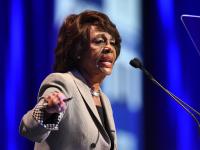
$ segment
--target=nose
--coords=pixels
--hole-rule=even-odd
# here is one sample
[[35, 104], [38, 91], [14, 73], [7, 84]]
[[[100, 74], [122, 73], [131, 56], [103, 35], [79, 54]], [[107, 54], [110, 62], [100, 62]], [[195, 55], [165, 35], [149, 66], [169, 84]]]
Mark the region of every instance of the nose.
[[102, 51], [103, 54], [106, 54], [113, 53], [114, 49], [113, 51], [113, 48], [106, 46], [105, 46]]
[[103, 49], [103, 53], [107, 53], [105, 54], [109, 53], [112, 53], [117, 50], [115, 48], [111, 43], [112, 42], [108, 40], [106, 43], [106, 45], [104, 45]]

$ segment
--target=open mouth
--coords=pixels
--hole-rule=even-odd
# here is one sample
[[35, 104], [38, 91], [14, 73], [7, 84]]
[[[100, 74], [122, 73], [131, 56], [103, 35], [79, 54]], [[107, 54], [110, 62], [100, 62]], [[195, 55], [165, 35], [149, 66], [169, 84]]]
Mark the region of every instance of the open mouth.
[[112, 68], [114, 61], [113, 57], [108, 55], [102, 55], [98, 62], [99, 67], [103, 67]]

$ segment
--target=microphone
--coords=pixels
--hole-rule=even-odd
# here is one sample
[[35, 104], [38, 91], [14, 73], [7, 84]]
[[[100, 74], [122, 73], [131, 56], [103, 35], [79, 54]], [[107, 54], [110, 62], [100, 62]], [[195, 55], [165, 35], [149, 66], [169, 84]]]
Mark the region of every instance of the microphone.
[[175, 103], [176, 102], [191, 116], [197, 124], [199, 128], [199, 132], [200, 130], [200, 123], [197, 118], [194, 114], [194, 113], [199, 116], [200, 116], [200, 113], [188, 104], [186, 103], [171, 92], [159, 83], [145, 68], [142, 63], [138, 58], [135, 58], [131, 60], [130, 61], [129, 63], [132, 67], [141, 69], [144, 73], [150, 80], [164, 91], [171, 97], [172, 97], [174, 101], [175, 99]]
[[131, 60], [129, 64], [133, 67], [141, 69], [147, 77], [151, 80], [155, 79], [154, 78], [144, 67], [141, 62], [138, 58], [135, 58]]

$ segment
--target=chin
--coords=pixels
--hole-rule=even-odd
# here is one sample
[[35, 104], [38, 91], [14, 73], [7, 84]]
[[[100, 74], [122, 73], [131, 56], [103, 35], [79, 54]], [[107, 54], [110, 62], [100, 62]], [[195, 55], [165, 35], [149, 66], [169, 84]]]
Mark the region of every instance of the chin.
[[100, 68], [101, 72], [102, 72], [106, 75], [110, 75], [112, 73], [112, 69], [110, 68]]

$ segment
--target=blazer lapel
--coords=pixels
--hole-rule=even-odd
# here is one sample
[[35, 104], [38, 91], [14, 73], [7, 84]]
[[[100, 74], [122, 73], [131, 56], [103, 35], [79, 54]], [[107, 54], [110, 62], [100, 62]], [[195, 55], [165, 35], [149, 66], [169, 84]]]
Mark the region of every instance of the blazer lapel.
[[78, 71], [73, 71], [72, 74], [76, 77], [73, 77], [73, 79], [78, 89], [84, 100], [94, 114], [94, 115], [101, 125], [102, 125], [102, 122], [101, 121], [98, 113], [94, 103], [93, 100], [92, 96], [90, 92], [90, 88], [87, 85], [85, 80]]
[[108, 117], [106, 117], [107, 121], [106, 119], [108, 126], [108, 133], [109, 131], [108, 135], [109, 134], [112, 136], [113, 140], [117, 137], [114, 136], [116, 135], [116, 131], [114, 122], [113, 115], [110, 104], [107, 102], [109, 101], [107, 97], [102, 93], [101, 95], [102, 97], [102, 101], [106, 116]]
[[89, 107], [88, 110], [95, 122], [97, 122], [97, 125], [100, 130], [100, 131], [107, 142], [110, 144], [111, 141], [110, 140], [109, 136], [106, 131], [103, 125], [101, 120], [94, 103], [92, 96], [90, 92], [90, 88], [87, 85], [85, 80], [78, 71], [74, 71], [70, 73], [74, 74], [72, 76], [72, 77], [79, 91], [83, 98], [84, 102], [85, 102], [87, 107]]

